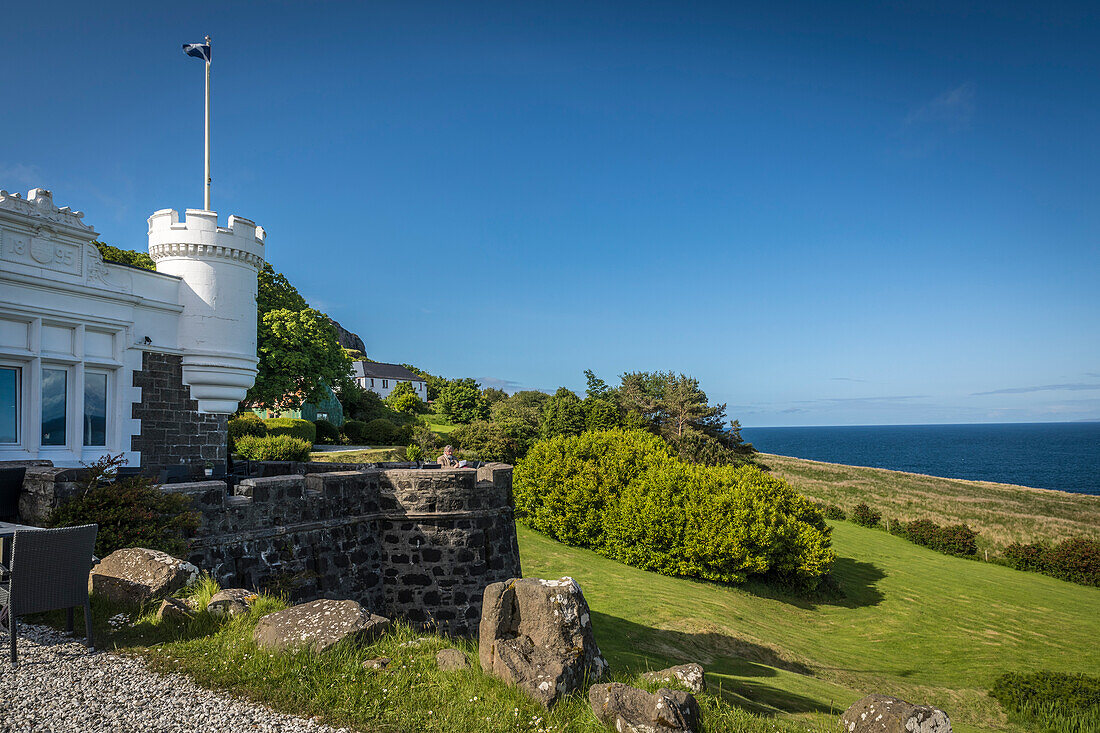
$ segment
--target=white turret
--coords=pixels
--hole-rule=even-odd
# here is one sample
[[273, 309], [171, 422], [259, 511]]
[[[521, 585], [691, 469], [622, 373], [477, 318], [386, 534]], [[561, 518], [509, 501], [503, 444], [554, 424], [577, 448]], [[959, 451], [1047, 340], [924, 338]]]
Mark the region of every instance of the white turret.
[[257, 274], [264, 262], [265, 231], [246, 218], [229, 216], [228, 227], [217, 227], [217, 212], [187, 209], [185, 221], [180, 221], [177, 210], [166, 209], [155, 212], [148, 220], [149, 254], [156, 263], [157, 271], [181, 277], [180, 302], [184, 309], [179, 322], [179, 345], [183, 353], [183, 376], [201, 412], [232, 413], [254, 382], [257, 371], [257, 325], [256, 314]]

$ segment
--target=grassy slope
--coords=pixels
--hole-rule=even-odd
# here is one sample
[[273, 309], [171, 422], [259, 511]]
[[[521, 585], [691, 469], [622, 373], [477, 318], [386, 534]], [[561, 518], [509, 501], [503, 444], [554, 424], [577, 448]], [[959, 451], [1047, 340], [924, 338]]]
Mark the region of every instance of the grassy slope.
[[848, 597], [843, 601], [810, 603], [759, 588], [746, 590], [665, 577], [634, 569], [589, 552], [566, 547], [521, 526], [520, 538], [524, 575], [542, 577], [574, 576], [581, 584], [592, 608], [598, 641], [614, 666], [632, 669], [698, 659], [710, 671], [709, 681], [732, 701], [760, 712], [780, 712], [821, 723], [867, 692], [877, 691], [940, 706], [950, 712], [957, 731], [1020, 730], [1008, 723], [998, 707], [984, 692], [997, 674], [1010, 670], [1100, 671], [1100, 633], [1100, 590], [997, 566], [942, 555], [881, 532], [838, 521], [833, 532], [839, 559], [835, 574]]
[[966, 522], [979, 530], [985, 547], [1000, 548], [1016, 541], [1058, 540], [1080, 535], [1100, 540], [1100, 497], [993, 483], [942, 478], [880, 469], [841, 465], [761, 453], [760, 461], [776, 475], [788, 480], [805, 496], [838, 505], [849, 511], [862, 500], [881, 512], [883, 516], [908, 520], [926, 518], [945, 524]]
[[320, 462], [353, 463], [370, 463], [392, 461], [405, 461], [405, 446], [394, 446], [351, 451], [318, 451], [310, 453], [310, 460]]

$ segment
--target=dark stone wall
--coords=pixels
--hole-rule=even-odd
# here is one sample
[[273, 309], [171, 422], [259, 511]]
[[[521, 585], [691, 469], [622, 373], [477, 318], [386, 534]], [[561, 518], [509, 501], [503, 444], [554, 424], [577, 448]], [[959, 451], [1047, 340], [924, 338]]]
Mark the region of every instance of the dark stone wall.
[[190, 494], [204, 521], [194, 537], [190, 561], [213, 574], [226, 587], [284, 590], [296, 601], [328, 598], [356, 600], [374, 612], [461, 635], [476, 633], [485, 585], [522, 575], [511, 500], [512, 468], [503, 464], [491, 464], [480, 469], [378, 469], [280, 476], [245, 480], [229, 496], [222, 481], [169, 485], [162, 489]]
[[142, 369], [133, 374], [133, 385], [142, 389], [142, 401], [133, 405], [132, 417], [141, 421], [141, 433], [131, 437], [131, 450], [141, 452], [141, 468], [151, 473], [170, 465], [189, 464], [199, 475], [205, 462], [224, 463], [227, 456], [228, 415], [200, 413], [196, 401], [191, 399], [189, 387], [183, 382], [182, 356], [145, 351], [142, 360]]

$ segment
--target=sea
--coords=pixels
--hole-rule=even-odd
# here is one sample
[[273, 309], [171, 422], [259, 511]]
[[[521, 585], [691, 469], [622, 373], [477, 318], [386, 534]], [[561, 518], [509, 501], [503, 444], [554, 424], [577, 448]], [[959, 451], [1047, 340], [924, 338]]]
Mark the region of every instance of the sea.
[[761, 452], [835, 463], [890, 469], [943, 477], [989, 481], [1096, 495], [1100, 495], [1100, 422], [1055, 423], [974, 424], [743, 428], [741, 437]]

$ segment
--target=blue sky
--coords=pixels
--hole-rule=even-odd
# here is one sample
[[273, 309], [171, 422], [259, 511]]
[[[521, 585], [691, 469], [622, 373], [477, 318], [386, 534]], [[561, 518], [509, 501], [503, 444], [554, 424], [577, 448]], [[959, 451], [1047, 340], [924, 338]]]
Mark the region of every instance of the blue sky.
[[269, 231], [267, 257], [311, 302], [363, 336], [372, 357], [518, 388], [582, 387], [585, 367], [612, 381], [621, 371], [667, 369], [693, 374], [747, 426], [1076, 420], [1100, 418], [1100, 18], [1096, 4], [937, 3], [492, 3], [188, 3], [8, 4], [0, 53], [0, 188], [48, 187], [117, 247], [145, 248], [145, 218], [156, 209], [202, 206], [202, 63], [181, 54], [181, 43], [214, 37], [213, 205], [216, 211], [253, 218]]

